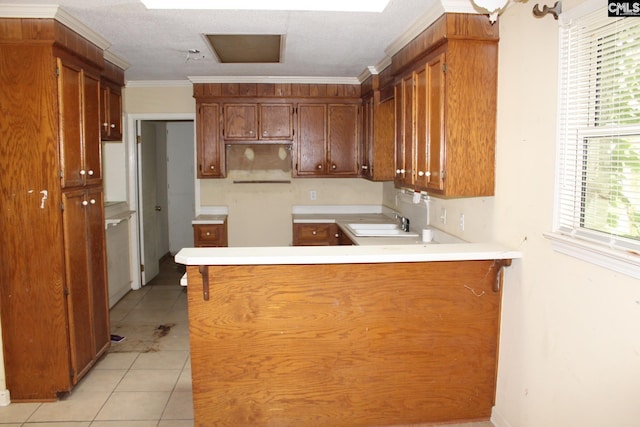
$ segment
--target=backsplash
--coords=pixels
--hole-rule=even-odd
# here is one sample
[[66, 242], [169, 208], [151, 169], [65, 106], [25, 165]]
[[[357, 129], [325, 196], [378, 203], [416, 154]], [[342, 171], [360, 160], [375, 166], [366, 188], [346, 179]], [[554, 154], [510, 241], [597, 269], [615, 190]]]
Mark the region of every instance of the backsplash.
[[[486, 197], [450, 199], [439, 198], [429, 195], [421, 194], [421, 200], [417, 204], [413, 202], [413, 193], [395, 188], [393, 182], [385, 182], [383, 186], [383, 201], [384, 205], [411, 219], [411, 231], [419, 232], [428, 226], [439, 229], [454, 236], [469, 242], [482, 242], [491, 241], [493, 234], [493, 219], [494, 197]], [[461, 215], [465, 216], [461, 222]]]

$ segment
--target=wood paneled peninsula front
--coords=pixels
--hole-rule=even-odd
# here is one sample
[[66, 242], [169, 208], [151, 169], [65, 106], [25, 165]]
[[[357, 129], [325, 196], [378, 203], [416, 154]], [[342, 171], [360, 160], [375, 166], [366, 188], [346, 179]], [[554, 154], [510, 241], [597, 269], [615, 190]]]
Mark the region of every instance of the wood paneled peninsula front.
[[193, 396], [196, 426], [377, 426], [489, 419], [495, 396], [503, 268], [521, 254], [496, 244], [465, 244], [231, 248], [185, 248], [176, 255], [176, 262], [187, 265]]

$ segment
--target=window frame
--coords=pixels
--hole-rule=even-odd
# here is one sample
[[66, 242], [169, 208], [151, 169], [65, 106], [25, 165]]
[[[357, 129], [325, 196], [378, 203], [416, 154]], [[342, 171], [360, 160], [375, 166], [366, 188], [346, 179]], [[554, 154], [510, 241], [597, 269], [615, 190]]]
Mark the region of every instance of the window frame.
[[[551, 240], [552, 248], [556, 251], [635, 278], [640, 278], [640, 242], [616, 236], [607, 238], [607, 234], [600, 231], [596, 232], [588, 229], [571, 228], [561, 223], [560, 218], [562, 213], [561, 202], [561, 180], [563, 164], [561, 152], [572, 143], [566, 142], [562, 120], [558, 120], [557, 137], [553, 221], [553, 231], [542, 235]], [[611, 137], [627, 135], [640, 135], [640, 122], [639, 125], [607, 127], [585, 127], [577, 130], [577, 142], [586, 138]], [[601, 0], [590, 0], [577, 7], [560, 15], [559, 23], [561, 26], [570, 25], [573, 19], [580, 18], [598, 10], [606, 14], [606, 3], [602, 4]], [[559, 61], [558, 68], [559, 90], [563, 87], [562, 76], [562, 68], [565, 64], [563, 58], [564, 53], [562, 43], [562, 37], [559, 37]], [[558, 113], [562, 118], [562, 112], [564, 91], [558, 90]], [[575, 189], [581, 186], [582, 179], [576, 174], [574, 184]]]

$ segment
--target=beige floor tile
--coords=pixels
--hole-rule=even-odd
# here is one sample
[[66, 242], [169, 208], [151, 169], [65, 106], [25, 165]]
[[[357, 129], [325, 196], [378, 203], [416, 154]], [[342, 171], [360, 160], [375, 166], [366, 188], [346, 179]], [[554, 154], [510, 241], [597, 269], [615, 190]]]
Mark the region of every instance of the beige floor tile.
[[169, 398], [171, 392], [119, 392], [115, 391], [111, 396], [97, 415], [95, 419], [99, 421], [114, 420], [159, 420]]
[[3, 427], [22, 427], [23, 425], [23, 423], [8, 423], [0, 422], [0, 426]]
[[93, 369], [95, 370], [106, 369], [126, 370], [130, 368], [140, 353], [136, 352], [121, 352], [115, 353], [109, 352], [99, 361]]
[[65, 421], [63, 422], [45, 422], [25, 423], [23, 427], [87, 427], [91, 426], [89, 421], [75, 422]]
[[179, 391], [172, 393], [162, 416], [163, 420], [193, 419], [194, 417], [192, 393]]
[[117, 386], [116, 391], [173, 391], [180, 375], [181, 370], [147, 370], [141, 369], [139, 370], [131, 369]]
[[159, 422], [155, 420], [151, 420], [131, 421], [120, 420], [118, 421], [95, 421], [91, 423], [90, 427], [156, 427]]
[[164, 351], [160, 352], [141, 353], [130, 369], [166, 369], [173, 370], [178, 369], [180, 370], [184, 368], [188, 355], [188, 351]]
[[108, 369], [94, 369], [88, 373], [84, 379], [79, 383], [73, 393], [80, 393], [98, 391], [114, 391], [116, 387], [120, 382], [128, 370]]
[[72, 392], [69, 396], [62, 400], [56, 402], [44, 403], [29, 417], [28, 422], [63, 421], [92, 421], [109, 397], [110, 392], [93, 391], [89, 393], [78, 393]]
[[13, 403], [7, 406], [0, 407], [0, 423], [21, 423], [25, 421], [40, 407], [41, 403]]
[[175, 386], [174, 391], [179, 392], [187, 392], [192, 393], [192, 383], [191, 370], [186, 368], [181, 372], [181, 373]]
[[194, 421], [192, 420], [161, 420], [158, 425], [158, 427], [193, 427], [194, 425]]

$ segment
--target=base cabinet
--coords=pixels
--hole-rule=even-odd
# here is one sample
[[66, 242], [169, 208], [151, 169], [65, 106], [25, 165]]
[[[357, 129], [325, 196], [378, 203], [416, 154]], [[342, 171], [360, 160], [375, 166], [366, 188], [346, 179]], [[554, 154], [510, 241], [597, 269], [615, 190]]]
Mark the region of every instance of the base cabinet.
[[341, 230], [337, 224], [333, 223], [293, 223], [293, 246], [324, 246], [347, 245], [352, 245], [353, 243], [345, 233]]
[[221, 224], [193, 224], [194, 236], [194, 247], [228, 247], [228, 240], [227, 223], [226, 220]]
[[368, 426], [440, 424], [490, 418], [495, 399], [501, 292], [493, 290], [504, 260], [349, 264], [188, 266], [188, 299], [195, 426]]

